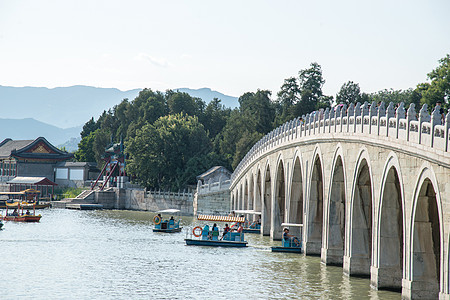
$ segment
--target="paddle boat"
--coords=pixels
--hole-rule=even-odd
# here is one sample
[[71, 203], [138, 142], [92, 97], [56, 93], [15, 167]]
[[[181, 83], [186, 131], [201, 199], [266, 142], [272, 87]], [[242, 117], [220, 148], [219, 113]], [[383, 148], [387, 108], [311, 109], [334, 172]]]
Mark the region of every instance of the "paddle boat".
[[175, 214], [179, 215], [180, 214], [180, 210], [176, 209], [167, 209], [165, 210], [161, 210], [157, 212], [158, 214], [154, 216], [153, 221], [155, 225], [154, 224], [153, 232], [159, 232], [172, 233], [181, 232], [182, 227], [180, 227], [180, 221], [179, 217], [178, 220], [173, 219], [173, 215], [169, 220], [165, 220], [164, 221], [160, 214]]
[[[246, 247], [248, 242], [244, 240], [244, 233], [236, 231], [229, 230], [225, 232], [216, 226], [203, 225], [205, 226], [197, 226], [193, 228], [192, 232], [187, 232], [185, 240], [187, 245], [200, 246], [225, 247]], [[198, 215], [197, 219], [201, 221], [223, 222], [234, 223], [244, 223], [245, 218], [241, 217], [210, 216], [208, 215]]]
[[[237, 215], [247, 215], [245, 214], [252, 215], [256, 215], [256, 220], [249, 222], [246, 218], [245, 220], [243, 228], [243, 232], [246, 233], [254, 233], [259, 234], [261, 229], [261, 223], [260, 225], [261, 216], [261, 212], [259, 212], [252, 210], [236, 210], [233, 212]], [[233, 228], [239, 224], [237, 224], [233, 226], [231, 227]]]
[[[39, 222], [41, 218], [41, 214], [37, 215], [35, 213], [35, 208], [33, 205], [33, 210], [31, 213], [28, 209], [24, 214], [24, 207], [27, 207], [28, 203], [26, 202], [15, 202], [13, 203], [6, 203], [6, 212], [4, 216], [0, 215], [0, 219], [7, 221], [24, 222]], [[10, 212], [11, 209], [13, 209], [13, 212]]]
[[273, 252], [279, 252], [298, 253], [302, 253], [302, 244], [301, 239], [300, 239], [289, 234], [289, 227], [298, 227], [302, 228], [303, 224], [287, 223], [281, 223], [282, 227], [284, 227], [283, 232], [282, 243], [281, 247], [271, 247], [272, 251]]

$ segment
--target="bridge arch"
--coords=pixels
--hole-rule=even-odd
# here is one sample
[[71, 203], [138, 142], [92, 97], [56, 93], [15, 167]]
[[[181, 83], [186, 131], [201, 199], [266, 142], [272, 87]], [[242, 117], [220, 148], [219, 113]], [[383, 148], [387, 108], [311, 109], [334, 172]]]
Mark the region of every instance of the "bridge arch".
[[319, 146], [316, 147], [313, 153], [310, 173], [307, 206], [306, 212], [308, 212], [307, 219], [304, 249], [305, 254], [320, 255], [322, 244], [323, 220], [323, 197], [324, 193], [323, 174], [323, 157]]
[[373, 203], [373, 179], [371, 163], [368, 151], [366, 147], [362, 147], [359, 153], [353, 178], [352, 191], [349, 210], [349, 217], [350, 222], [347, 235], [349, 239], [346, 243], [348, 247], [347, 253], [344, 257], [344, 272], [349, 275], [364, 276], [369, 276], [370, 272], [372, 253], [372, 237]]
[[[261, 171], [259, 165], [256, 170], [256, 179], [254, 183], [255, 188], [254, 189], [254, 210], [258, 212], [261, 212], [262, 208], [262, 185], [263, 187], [262, 180]], [[258, 216], [255, 217], [258, 218]]]
[[[290, 179], [290, 183], [289, 188], [290, 190], [287, 207], [288, 207], [287, 219], [288, 223], [303, 224], [304, 191], [303, 184], [303, 170], [302, 157], [300, 151], [296, 149], [292, 165]], [[291, 234], [297, 236], [301, 239], [303, 239], [303, 231], [301, 227], [295, 227], [291, 229]]]
[[401, 291], [402, 285], [402, 280], [405, 274], [405, 226], [406, 222], [404, 189], [403, 178], [399, 161], [397, 156], [394, 152], [390, 152], [383, 170], [378, 207], [377, 225], [374, 229], [374, 252], [373, 265], [371, 275], [372, 286], [379, 288], [397, 290]]
[[272, 214], [272, 180], [270, 164], [267, 159], [264, 169], [263, 182], [263, 203], [261, 231], [263, 235], [270, 235], [271, 224]]
[[252, 210], [254, 209], [254, 174], [252, 173], [250, 173], [249, 177], [248, 194], [248, 202], [247, 209]]
[[286, 186], [285, 165], [284, 160], [282, 155], [279, 155], [277, 161], [275, 177], [275, 194], [274, 201], [272, 207], [272, 212], [271, 235], [272, 239], [281, 240], [281, 223], [285, 222], [286, 208], [286, 193], [287, 189]]
[[248, 182], [248, 178], [245, 178], [243, 188], [243, 198], [242, 207], [239, 209], [247, 209], [248, 205], [248, 187], [249, 189]]
[[406, 288], [404, 284], [402, 294], [406, 295], [410, 298], [415, 298], [417, 297], [435, 299], [439, 298], [439, 294], [443, 289], [443, 236], [444, 238], [443, 229], [442, 204], [437, 180], [433, 169], [425, 164], [418, 178], [414, 192], [412, 214], [410, 229], [410, 238], [409, 271]]
[[325, 226], [324, 231], [324, 244], [322, 248], [321, 260], [327, 264], [342, 266], [345, 246], [346, 224], [346, 171], [342, 146], [338, 144], [335, 151], [332, 164], [329, 188], [327, 200], [325, 207], [325, 218], [324, 222]]

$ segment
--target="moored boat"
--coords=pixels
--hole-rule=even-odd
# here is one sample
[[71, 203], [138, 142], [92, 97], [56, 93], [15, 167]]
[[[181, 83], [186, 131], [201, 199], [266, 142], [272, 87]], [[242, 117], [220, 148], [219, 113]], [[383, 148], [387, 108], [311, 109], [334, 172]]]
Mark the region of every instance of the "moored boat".
[[179, 216], [180, 210], [176, 209], [167, 209], [165, 210], [161, 210], [157, 212], [158, 214], [154, 216], [153, 221], [155, 225], [154, 224], [153, 232], [157, 232], [172, 233], [181, 232], [182, 228], [181, 226], [180, 228], [180, 223], [181, 219], [175, 220], [172, 215], [172, 217], [168, 220], [163, 220], [161, 214], [178, 214]]
[[[186, 245], [201, 246], [224, 247], [246, 247], [248, 242], [244, 240], [244, 233], [236, 231], [236, 232], [230, 230], [222, 231], [216, 226], [211, 226], [211, 229], [209, 225], [204, 225], [203, 227], [197, 226], [193, 228], [192, 232], [187, 232], [187, 235], [185, 239]], [[232, 222], [243, 223], [245, 218], [237, 217], [211, 216], [204, 215], [198, 215], [198, 220], [206, 221], [221, 222]]]
[[[1, 219], [6, 221], [25, 222], [39, 222], [42, 216], [40, 214], [38, 215], [35, 214], [35, 209], [33, 206], [33, 210], [31, 213], [28, 209], [24, 214], [24, 208], [21, 204], [21, 202], [16, 202], [12, 203], [6, 203], [6, 211], [4, 216], [0, 216]], [[8, 209], [13, 209], [13, 212], [9, 212]]]
[[290, 234], [289, 233], [289, 227], [298, 227], [302, 228], [303, 224], [286, 223], [282, 223], [282, 226], [284, 226], [282, 238], [282, 243], [281, 247], [271, 247], [272, 252], [277, 252], [298, 253], [302, 253], [302, 244], [301, 240], [297, 237]]
[[245, 220], [243, 228], [243, 232], [246, 233], [250, 233], [259, 234], [261, 231], [261, 218], [260, 220], [261, 213], [253, 210], [235, 210], [234, 213], [238, 215], [253, 215], [253, 221], [248, 221], [246, 217]]

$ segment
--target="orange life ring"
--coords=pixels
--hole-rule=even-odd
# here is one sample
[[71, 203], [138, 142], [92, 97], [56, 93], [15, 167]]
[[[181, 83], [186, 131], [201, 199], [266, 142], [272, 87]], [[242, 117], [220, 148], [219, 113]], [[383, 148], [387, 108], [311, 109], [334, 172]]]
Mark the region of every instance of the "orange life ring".
[[[194, 227], [192, 231], [192, 234], [196, 237], [200, 237], [202, 232], [202, 227], [200, 226], [196, 226], [198, 227]], [[199, 229], [200, 229], [200, 233], [198, 234], [196, 234], [196, 230]]]
[[157, 215], [155, 215], [153, 219], [153, 221], [155, 225], [159, 225], [161, 222], [161, 218]]

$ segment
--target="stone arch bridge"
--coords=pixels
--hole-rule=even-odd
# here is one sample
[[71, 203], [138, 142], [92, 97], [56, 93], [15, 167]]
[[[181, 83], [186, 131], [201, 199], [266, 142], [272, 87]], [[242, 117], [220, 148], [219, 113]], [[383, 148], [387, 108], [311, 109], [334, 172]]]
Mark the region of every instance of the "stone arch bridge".
[[391, 102], [388, 106], [364, 103], [325, 111], [314, 112], [301, 119], [297, 118], [272, 131], [255, 144], [240, 163], [233, 174], [230, 188], [232, 209], [253, 209], [261, 212], [262, 234], [269, 235], [273, 239], [281, 239], [281, 222], [304, 224], [296, 234], [301, 236], [306, 255], [319, 255], [323, 263], [342, 266], [345, 273], [352, 276], [368, 276], [374, 288], [399, 290], [406, 299], [450, 299], [449, 258], [450, 218], [450, 169], [449, 132], [450, 114], [446, 115], [444, 126], [438, 111], [428, 112], [425, 104], [417, 115], [412, 104], [407, 112], [401, 103], [396, 110]]

